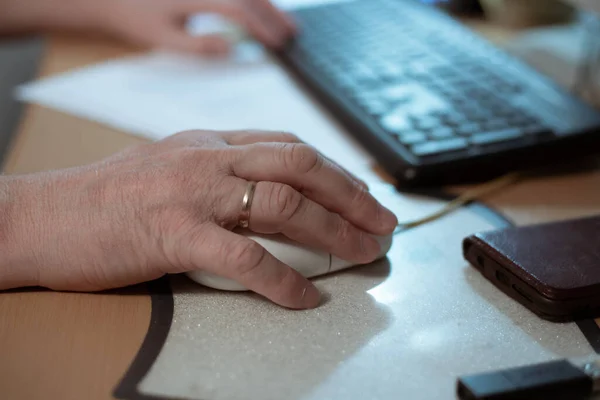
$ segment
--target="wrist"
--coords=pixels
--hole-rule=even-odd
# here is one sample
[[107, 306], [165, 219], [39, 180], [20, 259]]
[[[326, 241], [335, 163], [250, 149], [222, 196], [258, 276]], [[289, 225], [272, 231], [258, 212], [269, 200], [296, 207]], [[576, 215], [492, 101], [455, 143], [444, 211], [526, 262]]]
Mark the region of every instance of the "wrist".
[[32, 220], [27, 212], [27, 202], [24, 178], [0, 176], [0, 290], [38, 285], [38, 269], [31, 257], [30, 245], [33, 241], [29, 239], [34, 236], [33, 231]]

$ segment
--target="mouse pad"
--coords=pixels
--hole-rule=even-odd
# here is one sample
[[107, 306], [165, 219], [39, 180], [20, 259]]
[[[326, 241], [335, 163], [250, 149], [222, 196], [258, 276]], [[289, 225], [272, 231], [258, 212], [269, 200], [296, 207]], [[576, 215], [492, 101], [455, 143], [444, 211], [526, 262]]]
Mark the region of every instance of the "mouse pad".
[[[281, 308], [251, 293], [222, 292], [203, 287], [182, 276], [173, 276], [156, 282], [151, 326], [141, 350], [115, 393], [118, 398], [137, 399], [263, 400], [280, 399], [455, 399], [455, 379], [460, 375], [537, 362], [559, 357], [586, 357], [595, 351], [577, 324], [556, 324], [541, 320], [496, 289], [462, 258], [461, 240], [472, 233], [505, 227], [507, 222], [481, 205], [474, 204], [426, 225], [398, 233], [386, 260], [313, 279], [325, 296], [322, 306], [312, 310], [294, 311]], [[391, 186], [378, 185], [372, 189], [376, 197], [396, 213], [401, 221], [420, 217], [443, 206], [445, 201], [421, 195], [398, 194]]]

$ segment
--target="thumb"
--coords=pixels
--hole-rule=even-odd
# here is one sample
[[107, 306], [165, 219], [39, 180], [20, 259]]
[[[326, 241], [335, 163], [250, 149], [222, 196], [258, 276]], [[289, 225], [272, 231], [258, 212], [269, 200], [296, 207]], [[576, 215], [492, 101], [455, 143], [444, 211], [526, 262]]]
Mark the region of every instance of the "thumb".
[[320, 294], [317, 288], [308, 280], [295, 270], [281, 262], [256, 242], [243, 236], [214, 225], [203, 225], [198, 232], [188, 235], [188, 239], [179, 244], [188, 247], [180, 249], [180, 253], [190, 255], [189, 264], [198, 269], [229, 279], [235, 280], [246, 288], [259, 294], [282, 306], [295, 309], [315, 308], [320, 303]]

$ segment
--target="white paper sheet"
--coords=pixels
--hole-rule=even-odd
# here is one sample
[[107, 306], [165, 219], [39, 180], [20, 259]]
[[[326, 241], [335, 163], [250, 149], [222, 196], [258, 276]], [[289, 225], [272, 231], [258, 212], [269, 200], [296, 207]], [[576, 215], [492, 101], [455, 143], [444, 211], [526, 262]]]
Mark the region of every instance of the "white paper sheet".
[[32, 83], [19, 88], [18, 97], [22, 100], [36, 103], [106, 124], [121, 130], [157, 140], [178, 131], [190, 129], [212, 129], [217, 130], [250, 129], [281, 130], [292, 132], [350, 169], [359, 161], [363, 166], [371, 160], [365, 152], [324, 112], [310, 98], [260, 47], [252, 44], [241, 45], [233, 59], [223, 61], [202, 59], [196, 56], [161, 53], [114, 61]]

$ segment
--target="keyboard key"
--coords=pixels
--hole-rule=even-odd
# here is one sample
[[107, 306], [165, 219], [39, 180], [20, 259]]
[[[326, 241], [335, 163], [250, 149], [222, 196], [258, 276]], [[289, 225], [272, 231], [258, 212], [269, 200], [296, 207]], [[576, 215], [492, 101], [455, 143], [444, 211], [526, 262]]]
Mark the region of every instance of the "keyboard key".
[[522, 137], [522, 132], [518, 129], [507, 129], [499, 131], [488, 132], [480, 133], [472, 135], [470, 139], [472, 143], [480, 145], [490, 144], [518, 139], [518, 138]]
[[476, 119], [482, 120], [491, 116], [489, 111], [483, 108], [482, 108], [475, 104], [471, 104], [460, 108], [463, 114], [467, 119], [477, 120]]
[[[472, 113], [468, 116], [473, 122], [486, 123], [494, 116], [491, 113], [486, 110], [481, 109], [477, 111]], [[498, 128], [494, 128], [492, 129], [496, 129]]]
[[356, 92], [360, 90], [359, 87], [359, 82], [355, 80], [352, 76], [345, 74], [340, 74], [342, 75], [337, 75], [335, 78], [336, 83], [346, 90], [350, 95], [354, 95]]
[[482, 129], [486, 131], [498, 131], [510, 128], [511, 126], [504, 120], [495, 119], [493, 120], [489, 120], [483, 124], [482, 125]]
[[449, 101], [453, 106], [458, 107], [462, 107], [466, 104], [471, 102], [472, 101], [468, 98], [463, 95], [465, 94], [460, 93], [456, 93], [450, 96], [449, 97]]
[[420, 117], [416, 122], [416, 124], [419, 129], [426, 130], [430, 130], [438, 127], [441, 125], [439, 119], [431, 117]]
[[523, 113], [520, 113], [508, 118], [508, 121], [511, 125], [516, 126], [523, 126], [531, 124], [537, 122], [532, 118], [528, 116]]
[[414, 94], [404, 85], [395, 85], [393, 86], [389, 86], [384, 89], [380, 94], [381, 98], [387, 101], [396, 103], [399, 102], [405, 102], [409, 100]]
[[425, 141], [427, 137], [424, 132], [416, 131], [408, 131], [400, 133], [397, 137], [399, 141], [402, 143], [406, 145], [411, 145]]
[[469, 123], [461, 125], [457, 128], [457, 132], [461, 135], [465, 136], [469, 136], [481, 131], [481, 128], [479, 124], [473, 123]]
[[448, 115], [443, 111], [433, 111], [428, 115], [431, 117], [437, 119], [435, 120], [440, 120], [446, 117]]
[[534, 135], [548, 133], [552, 133], [552, 131], [547, 127], [541, 124], [537, 123], [532, 123], [534, 124], [527, 125], [522, 128], [521, 129], [524, 134], [529, 135]]
[[468, 123], [468, 122], [464, 117], [464, 116], [457, 114], [449, 114], [442, 117], [442, 119], [445, 124], [452, 126], [459, 126]]
[[429, 133], [429, 136], [433, 139], [445, 139], [454, 136], [454, 130], [450, 128], [446, 127], [441, 127], [433, 130]]
[[389, 111], [390, 107], [387, 102], [383, 101], [369, 93], [362, 92], [356, 100], [369, 114], [376, 116], [380, 116], [384, 114]]
[[381, 125], [386, 131], [394, 133], [398, 133], [404, 131], [412, 129], [412, 124], [410, 120], [406, 114], [397, 112], [393, 112], [384, 116], [381, 120]]
[[378, 72], [383, 79], [390, 81], [394, 81], [403, 76], [403, 69], [399, 66], [394, 63], [388, 62], [381, 65], [377, 72]]
[[378, 116], [382, 115], [389, 110], [388, 104], [380, 100], [376, 99], [370, 99], [360, 103], [366, 110], [370, 115]]
[[494, 106], [491, 109], [496, 117], [499, 117], [504, 119], [508, 121], [509, 120], [516, 117], [519, 113], [520, 112], [510, 107]]
[[423, 156], [437, 154], [466, 149], [468, 145], [466, 138], [458, 138], [445, 139], [447, 140], [434, 141], [418, 144], [412, 147], [412, 151], [415, 155], [419, 156]]

